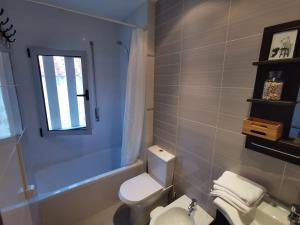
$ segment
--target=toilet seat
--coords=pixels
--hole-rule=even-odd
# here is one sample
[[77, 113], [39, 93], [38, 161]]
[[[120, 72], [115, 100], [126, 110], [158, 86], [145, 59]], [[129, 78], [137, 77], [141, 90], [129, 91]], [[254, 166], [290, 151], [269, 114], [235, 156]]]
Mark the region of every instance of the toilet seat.
[[120, 188], [119, 195], [120, 199], [127, 204], [137, 204], [149, 198], [162, 190], [163, 190], [163, 186], [161, 185], [156, 181], [148, 174], [144, 173], [137, 176], [126, 181], [122, 184]]

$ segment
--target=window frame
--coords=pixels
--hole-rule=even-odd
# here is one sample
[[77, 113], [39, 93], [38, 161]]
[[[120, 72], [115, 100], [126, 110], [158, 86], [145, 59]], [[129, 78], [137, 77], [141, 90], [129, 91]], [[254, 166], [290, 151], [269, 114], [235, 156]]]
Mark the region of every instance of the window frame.
[[84, 93], [80, 93], [85, 95], [85, 92], [89, 90], [89, 84], [88, 80], [89, 74], [88, 75], [87, 56], [87, 51], [71, 50], [61, 50], [45, 48], [35, 47], [29, 47], [28, 50], [28, 54], [31, 59], [35, 88], [34, 88], [36, 93], [40, 124], [40, 136], [44, 137], [45, 136], [73, 135], [88, 135], [92, 134], [91, 118], [90, 111], [90, 100], [83, 96], [84, 99], [86, 126], [85, 128], [77, 128], [66, 130], [49, 130], [48, 127], [48, 117], [47, 117], [43, 86], [41, 77], [40, 66], [38, 57], [39, 55], [48, 56], [76, 57], [81, 57], [82, 73], [83, 87]]

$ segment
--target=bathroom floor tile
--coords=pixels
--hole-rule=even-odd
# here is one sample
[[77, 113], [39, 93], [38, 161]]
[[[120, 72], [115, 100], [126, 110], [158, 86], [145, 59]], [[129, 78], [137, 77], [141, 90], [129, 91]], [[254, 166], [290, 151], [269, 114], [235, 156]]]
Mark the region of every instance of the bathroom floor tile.
[[130, 225], [129, 220], [129, 208], [121, 203], [121, 202], [118, 203], [104, 210], [85, 219], [75, 224], [76, 225]]

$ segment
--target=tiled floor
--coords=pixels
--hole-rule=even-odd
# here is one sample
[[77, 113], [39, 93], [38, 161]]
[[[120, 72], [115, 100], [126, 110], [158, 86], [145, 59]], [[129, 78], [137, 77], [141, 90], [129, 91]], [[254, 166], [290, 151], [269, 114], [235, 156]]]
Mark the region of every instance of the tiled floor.
[[85, 219], [81, 221], [74, 225], [130, 225], [129, 220], [129, 209], [124, 205], [120, 202], [100, 212]]

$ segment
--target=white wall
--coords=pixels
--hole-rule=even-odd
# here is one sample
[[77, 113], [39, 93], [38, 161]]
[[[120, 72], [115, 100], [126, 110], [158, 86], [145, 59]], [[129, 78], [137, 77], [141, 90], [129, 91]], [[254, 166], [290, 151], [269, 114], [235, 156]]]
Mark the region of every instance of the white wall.
[[[17, 30], [17, 40], [13, 47], [13, 64], [16, 81], [19, 85], [18, 90], [21, 112], [24, 126], [26, 130], [25, 135], [22, 141], [26, 166], [30, 180], [33, 181], [33, 174], [38, 170], [51, 165], [71, 159], [79, 157], [88, 153], [104, 150], [117, 147], [120, 147], [122, 135], [120, 108], [120, 48], [115, 44], [119, 34], [120, 26], [99, 20], [36, 4], [21, 0], [6, 0], [7, 7], [10, 12], [10, 17]], [[98, 99], [100, 108], [101, 118], [101, 122], [96, 122], [92, 113], [92, 117], [93, 134], [89, 136], [64, 136], [41, 138], [39, 135], [39, 129], [40, 125], [38, 116], [30, 61], [26, 54], [26, 48], [33, 46], [37, 46], [57, 49], [78, 50], [84, 50], [88, 52], [89, 68], [89, 76], [90, 90], [92, 90], [91, 61], [89, 46], [89, 40], [94, 41], [95, 49], [96, 71], [96, 84], [98, 91]], [[90, 104], [93, 113], [93, 95]]]

